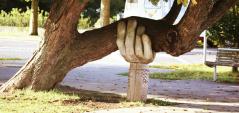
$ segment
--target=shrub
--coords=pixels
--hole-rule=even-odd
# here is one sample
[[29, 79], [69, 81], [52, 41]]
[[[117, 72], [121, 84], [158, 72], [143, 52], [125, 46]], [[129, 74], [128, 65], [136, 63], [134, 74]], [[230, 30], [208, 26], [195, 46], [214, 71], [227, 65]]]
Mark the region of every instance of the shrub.
[[79, 20], [78, 27], [78, 28], [83, 29], [85, 29], [91, 27], [91, 24], [90, 19], [91, 18], [87, 17], [84, 18], [82, 14]]
[[[22, 11], [21, 9], [14, 8], [8, 13], [4, 12], [6, 11], [1, 10], [0, 15], [0, 26], [11, 26], [24, 27], [28, 27], [29, 25], [31, 11], [28, 7], [26, 11]], [[38, 19], [39, 27], [43, 27], [44, 24], [47, 18], [48, 14], [48, 13], [43, 11], [42, 9], [41, 11], [39, 11]]]
[[[21, 11], [23, 10], [16, 8], [14, 8], [8, 13], [2, 10], [0, 12], [0, 26], [9, 26], [24, 27], [28, 27], [29, 25], [31, 11], [28, 7], [26, 11]], [[38, 16], [38, 25], [39, 27], [43, 27], [46, 21], [49, 14], [49, 13], [42, 10], [40, 10]], [[88, 17], [84, 18], [83, 16], [83, 14], [79, 20], [79, 22], [78, 27], [83, 29], [91, 27], [90, 20], [90, 18]]]

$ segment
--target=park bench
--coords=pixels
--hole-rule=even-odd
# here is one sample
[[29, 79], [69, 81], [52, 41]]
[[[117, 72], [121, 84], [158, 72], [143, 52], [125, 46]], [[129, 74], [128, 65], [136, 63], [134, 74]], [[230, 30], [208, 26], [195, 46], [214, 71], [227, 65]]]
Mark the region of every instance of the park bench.
[[226, 66], [235, 67], [239, 67], [239, 49], [235, 49], [223, 48], [218, 48], [217, 51], [216, 60], [214, 62], [208, 61], [205, 62], [206, 65], [210, 67], [214, 67], [214, 71], [213, 80], [216, 81], [217, 79], [217, 66]]

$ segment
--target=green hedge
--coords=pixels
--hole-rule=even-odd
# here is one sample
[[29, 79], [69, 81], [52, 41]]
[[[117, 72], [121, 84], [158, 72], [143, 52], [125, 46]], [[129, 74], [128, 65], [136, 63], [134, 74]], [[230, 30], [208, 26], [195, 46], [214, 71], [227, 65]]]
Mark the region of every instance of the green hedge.
[[[0, 12], [0, 26], [7, 26], [24, 27], [28, 27], [29, 25], [31, 11], [28, 7], [26, 11], [22, 11], [21, 9], [14, 8], [9, 12], [8, 13], [2, 10]], [[39, 27], [43, 27], [45, 22], [46, 22], [47, 18], [49, 14], [48, 12], [44, 12], [42, 9], [41, 11], [39, 11], [38, 19], [38, 23]], [[91, 27], [90, 24], [90, 18], [83, 18], [83, 14], [79, 20], [78, 28], [87, 28]]]
[[[9, 26], [24, 27], [28, 27], [29, 25], [31, 11], [28, 7], [26, 11], [22, 11], [21, 9], [13, 8], [9, 13], [5, 12], [6, 11], [1, 10], [0, 15], [0, 26]], [[45, 12], [45, 14], [43, 11], [39, 11], [38, 20], [39, 27], [43, 27], [44, 24], [47, 18], [48, 14], [48, 13]]]

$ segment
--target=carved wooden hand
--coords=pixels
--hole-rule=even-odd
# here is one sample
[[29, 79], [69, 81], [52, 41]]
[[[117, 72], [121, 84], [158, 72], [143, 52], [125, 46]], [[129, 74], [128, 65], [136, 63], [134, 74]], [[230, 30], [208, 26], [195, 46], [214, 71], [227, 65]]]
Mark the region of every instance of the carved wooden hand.
[[153, 61], [154, 57], [155, 57], [155, 53], [152, 49], [151, 45], [151, 41], [149, 37], [145, 33], [145, 27], [141, 26], [137, 26], [137, 21], [135, 20], [130, 20], [126, 22], [128, 23], [123, 22], [119, 22], [117, 28], [117, 38], [116, 42], [121, 54], [124, 58], [126, 61], [130, 62], [130, 66], [128, 80], [128, 89], [127, 96], [128, 100], [134, 101], [138, 100], [143, 101], [147, 99], [148, 83], [148, 78], [149, 72], [147, 69], [147, 64]]
[[135, 20], [129, 20], [128, 23], [122, 22], [122, 21], [118, 23], [117, 34], [117, 45], [119, 49], [121, 54], [124, 58], [127, 61], [131, 63], [138, 63], [147, 64], [153, 61], [153, 60], [155, 56], [155, 52], [152, 51], [152, 48], [151, 41], [148, 35], [145, 34], [145, 27], [143, 26], [138, 26], [137, 28], [137, 21]]

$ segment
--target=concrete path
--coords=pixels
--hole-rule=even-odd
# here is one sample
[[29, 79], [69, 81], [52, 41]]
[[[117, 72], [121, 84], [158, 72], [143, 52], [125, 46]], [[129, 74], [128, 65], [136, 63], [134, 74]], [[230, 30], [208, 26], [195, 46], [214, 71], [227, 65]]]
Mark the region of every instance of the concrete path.
[[[148, 97], [172, 102], [181, 103], [179, 105], [171, 107], [162, 107], [152, 108], [148, 107], [144, 108], [138, 108], [130, 109], [129, 113], [158, 113], [167, 112], [171, 113], [175, 112], [180, 113], [179, 111], [190, 112], [220, 112], [239, 112], [239, 85], [217, 83], [209, 81], [191, 80], [180, 80], [172, 81], [164, 80], [150, 79], [149, 84], [149, 93]], [[70, 71], [65, 79], [60, 84], [82, 89], [103, 92], [120, 94], [121, 95], [126, 95], [127, 87], [127, 77], [118, 75], [120, 73], [127, 72], [128, 68], [127, 66], [119, 65], [103, 65], [92, 63], [86, 65], [79, 68], [76, 68]], [[4, 82], [14, 73], [20, 68], [18, 67], [0, 67], [0, 79]], [[129, 107], [124, 109], [108, 110], [100, 111], [96, 111], [92, 113], [122, 113], [129, 110]], [[150, 69], [151, 72], [168, 72], [173, 70], [154, 69]]]

